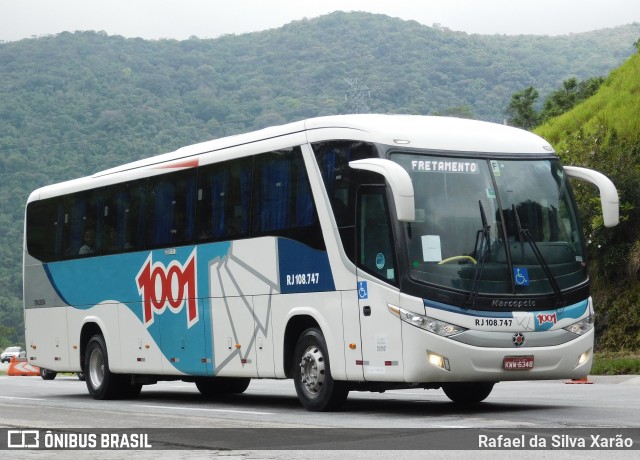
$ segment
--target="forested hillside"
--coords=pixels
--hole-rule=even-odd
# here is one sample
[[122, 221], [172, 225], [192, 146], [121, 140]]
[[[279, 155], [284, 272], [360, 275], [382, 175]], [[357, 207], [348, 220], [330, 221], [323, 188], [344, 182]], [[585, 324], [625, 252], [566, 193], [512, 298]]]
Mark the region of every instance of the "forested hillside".
[[640, 350], [640, 284], [637, 279], [640, 274], [640, 176], [640, 54], [635, 54], [619, 68], [612, 72], [602, 85], [596, 94], [561, 116], [553, 119], [537, 128], [536, 132], [549, 140], [554, 146], [565, 163], [597, 169], [607, 175], [617, 187], [621, 204], [621, 223], [613, 228], [604, 228], [597, 193], [587, 184], [576, 182], [573, 187], [581, 209], [588, 252], [591, 260], [590, 271], [593, 281], [597, 320], [597, 348], [611, 350]]
[[370, 89], [365, 102], [371, 112], [435, 114], [451, 114], [502, 122], [511, 95], [526, 86], [535, 86], [543, 97], [569, 77], [586, 78], [606, 75], [635, 51], [633, 44], [640, 35], [640, 24], [560, 37], [471, 35], [369, 13], [335, 13], [315, 19], [298, 21], [269, 31], [205, 40], [195, 38], [183, 41], [130, 39], [98, 32], [70, 33], [0, 44], [0, 260], [0, 346], [23, 340], [21, 300], [21, 250], [23, 206], [30, 191], [42, 185], [84, 175], [131, 160], [172, 150], [180, 146], [302, 118], [350, 111], [348, 79], [358, 79]]

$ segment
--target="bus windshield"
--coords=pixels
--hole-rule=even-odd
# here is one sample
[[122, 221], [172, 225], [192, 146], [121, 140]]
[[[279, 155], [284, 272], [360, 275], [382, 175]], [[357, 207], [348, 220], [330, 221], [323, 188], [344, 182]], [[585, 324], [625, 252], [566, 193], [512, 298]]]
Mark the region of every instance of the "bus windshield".
[[587, 278], [582, 242], [575, 209], [560, 162], [553, 159], [531, 159], [519, 160], [466, 158], [396, 153], [390, 158], [406, 169], [412, 178], [415, 192], [416, 222], [403, 223], [406, 238], [410, 277], [416, 281], [475, 294], [508, 295], [555, 294], [585, 282]]

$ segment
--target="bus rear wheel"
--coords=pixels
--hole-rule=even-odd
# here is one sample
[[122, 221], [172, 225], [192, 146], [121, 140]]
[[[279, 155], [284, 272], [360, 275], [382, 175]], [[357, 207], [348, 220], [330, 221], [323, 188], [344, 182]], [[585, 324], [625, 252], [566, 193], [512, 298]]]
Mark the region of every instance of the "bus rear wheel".
[[196, 386], [202, 395], [209, 397], [214, 397], [226, 394], [239, 394], [244, 392], [250, 384], [250, 378], [213, 377], [215, 378], [207, 378], [197, 379], [195, 382]]
[[102, 335], [98, 334], [91, 337], [87, 345], [84, 360], [85, 380], [89, 393], [94, 399], [103, 400], [109, 399], [132, 398], [137, 397], [141, 390], [141, 384], [133, 385], [128, 382], [128, 376], [111, 373], [109, 366], [109, 361], [106, 344]]
[[325, 340], [320, 330], [316, 328], [311, 328], [304, 331], [299, 338], [294, 351], [291, 373], [293, 377], [296, 391], [299, 399], [306, 409], [312, 411], [331, 411], [339, 408], [347, 398], [349, 391], [344, 382], [335, 381], [331, 375], [330, 362]]
[[454, 383], [443, 384], [442, 388], [448, 398], [455, 403], [460, 404], [473, 404], [481, 402], [488, 397], [492, 390], [495, 383], [493, 382], [458, 382]]
[[57, 372], [49, 370], [44, 368], [40, 368], [40, 375], [43, 380], [53, 380], [57, 376]]

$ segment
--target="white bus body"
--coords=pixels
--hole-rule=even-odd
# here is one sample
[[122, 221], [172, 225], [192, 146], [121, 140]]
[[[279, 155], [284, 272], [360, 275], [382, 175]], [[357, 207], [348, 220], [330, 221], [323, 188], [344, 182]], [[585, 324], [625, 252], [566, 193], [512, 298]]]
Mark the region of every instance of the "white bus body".
[[607, 225], [617, 224], [617, 193], [607, 177], [583, 168], [562, 168], [550, 144], [532, 133], [504, 126], [462, 119], [392, 115], [349, 115], [318, 118], [207, 142], [34, 191], [28, 199], [25, 222], [24, 285], [26, 340], [30, 363], [55, 371], [84, 372], [89, 392], [97, 399], [137, 396], [142, 385], [165, 379], [193, 380], [204, 395], [244, 392], [251, 378], [293, 378], [301, 401], [310, 411], [338, 408], [350, 390], [381, 390], [406, 387], [442, 388], [453, 401], [471, 403], [486, 398], [497, 381], [585, 377], [591, 368], [594, 334], [583, 240], [567, 176], [583, 178], [599, 186]]

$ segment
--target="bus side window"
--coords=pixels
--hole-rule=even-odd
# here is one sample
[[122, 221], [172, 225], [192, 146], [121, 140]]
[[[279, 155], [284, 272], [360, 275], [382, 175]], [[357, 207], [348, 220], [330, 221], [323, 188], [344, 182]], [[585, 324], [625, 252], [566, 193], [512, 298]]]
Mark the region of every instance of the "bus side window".
[[252, 220], [252, 236], [270, 235], [288, 238], [299, 241], [311, 247], [318, 249], [326, 249], [320, 226], [315, 205], [300, 147], [286, 149], [262, 154], [254, 156]]
[[44, 262], [53, 261], [60, 257], [62, 252], [58, 243], [58, 215], [59, 199], [48, 199], [46, 200], [33, 202], [28, 205], [26, 217], [27, 223], [27, 250], [30, 255]]
[[249, 232], [249, 221], [251, 197], [251, 173], [252, 159], [248, 157], [202, 167], [199, 172], [197, 198], [197, 237], [199, 241], [232, 239], [247, 237]]
[[253, 231], [257, 234], [262, 234], [283, 229], [288, 227], [291, 209], [291, 183], [290, 172], [291, 164], [286, 151], [263, 154], [255, 158], [255, 171], [253, 191], [254, 195], [253, 220]]
[[394, 243], [390, 225], [387, 201], [384, 187], [374, 186], [365, 186], [360, 188], [358, 196], [358, 263], [365, 271], [395, 284], [397, 277], [397, 272], [395, 260]]
[[99, 211], [101, 197], [100, 196], [100, 190], [95, 190], [90, 192], [86, 192], [70, 195], [62, 199], [61, 214], [58, 219], [59, 231], [61, 231], [61, 245], [64, 249], [63, 257], [66, 258], [95, 255], [99, 249], [97, 245], [98, 231], [98, 219], [101, 217]]
[[373, 144], [358, 141], [340, 140], [337, 141], [326, 141], [313, 144], [312, 147], [316, 158], [339, 231], [344, 250], [349, 259], [356, 263], [355, 256], [356, 250], [355, 246], [356, 192], [361, 184], [384, 184], [383, 176], [370, 172], [351, 169], [348, 163], [354, 160], [377, 157], [377, 151]]
[[104, 196], [104, 217], [102, 233], [101, 252], [105, 254], [138, 250], [144, 248], [145, 228], [145, 210], [146, 180], [120, 184], [106, 188]]
[[194, 207], [196, 194], [195, 189], [195, 169], [188, 170], [154, 177], [149, 180], [148, 213], [148, 226], [147, 241], [150, 247], [158, 247], [192, 243], [195, 225], [195, 216]]

